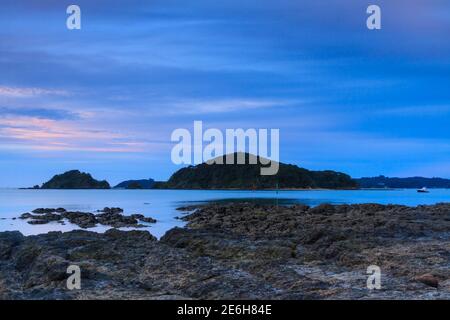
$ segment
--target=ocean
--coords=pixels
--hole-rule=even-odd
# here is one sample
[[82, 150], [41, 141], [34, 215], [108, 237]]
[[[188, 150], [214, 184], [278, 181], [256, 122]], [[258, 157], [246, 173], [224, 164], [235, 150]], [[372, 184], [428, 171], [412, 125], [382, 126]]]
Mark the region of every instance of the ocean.
[[[182, 212], [176, 210], [177, 207], [214, 201], [220, 202], [239, 201], [248, 201], [284, 205], [299, 203], [314, 206], [322, 203], [339, 204], [373, 203], [386, 204], [399, 204], [413, 206], [424, 204], [433, 204], [441, 202], [450, 202], [450, 189], [430, 189], [430, 193], [418, 193], [412, 189], [378, 190], [339, 190], [277, 191], [191, 190], [45, 190], [34, 190], [0, 189], [0, 232], [17, 230], [26, 235], [45, 233], [51, 231], [70, 231], [79, 227], [69, 224], [62, 225], [55, 222], [44, 225], [29, 225], [26, 221], [12, 218], [41, 207], [46, 208], [55, 208], [62, 207], [68, 210], [94, 212], [105, 207], [118, 207], [123, 208], [126, 215], [138, 213], [154, 218], [159, 222], [149, 227], [140, 229], [150, 231], [153, 235], [159, 238], [168, 230], [177, 226], [182, 227], [185, 223], [175, 218], [182, 216]], [[110, 227], [99, 226], [88, 230], [102, 232]]]

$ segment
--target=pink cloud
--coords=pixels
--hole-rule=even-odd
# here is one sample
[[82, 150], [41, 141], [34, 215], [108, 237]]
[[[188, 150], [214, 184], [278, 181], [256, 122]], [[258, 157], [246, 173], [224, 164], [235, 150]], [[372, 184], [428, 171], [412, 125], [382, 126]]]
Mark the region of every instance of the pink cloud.
[[0, 118], [0, 138], [8, 143], [1, 145], [0, 148], [15, 149], [25, 149], [47, 151], [78, 151], [122, 153], [130, 152], [145, 152], [149, 145], [144, 141], [137, 141], [126, 135], [109, 130], [89, 127], [80, 122], [68, 121], [60, 121], [28, 117], [8, 117], [6, 118]]

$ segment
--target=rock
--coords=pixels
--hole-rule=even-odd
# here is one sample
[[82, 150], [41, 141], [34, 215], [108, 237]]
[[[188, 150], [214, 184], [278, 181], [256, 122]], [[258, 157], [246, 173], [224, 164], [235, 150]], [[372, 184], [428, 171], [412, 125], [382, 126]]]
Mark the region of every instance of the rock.
[[150, 217], [145, 217], [138, 220], [149, 223], [156, 223], [157, 221], [157, 220]]
[[427, 273], [416, 277], [415, 280], [432, 287], [437, 288], [438, 288], [439, 284], [439, 279], [435, 276], [432, 274]]
[[4, 232], [0, 232], [0, 260], [4, 260], [9, 258], [13, 249], [19, 245], [23, 242], [25, 238], [20, 232], [16, 231], [8, 231]]
[[105, 232], [105, 235], [110, 238], [112, 238], [116, 240], [120, 240], [147, 241], [157, 241], [157, 239], [148, 232], [146, 231], [140, 231], [136, 230], [132, 231], [123, 231], [115, 229], [110, 229]]
[[[123, 231], [112, 229], [102, 234], [84, 231], [58, 232], [35, 236], [25, 237], [17, 243], [17, 247], [9, 258], [7, 264], [0, 263], [0, 275], [8, 274], [8, 282], [1, 282], [2, 294], [15, 299], [73, 299], [77, 298], [90, 299], [161, 299], [161, 297], [207, 298], [216, 299], [220, 297], [231, 298], [239, 298], [269, 297], [275, 290], [247, 273], [233, 271], [223, 267], [208, 258], [195, 257], [184, 251], [158, 242], [150, 233], [143, 231]], [[81, 270], [83, 290], [66, 291], [65, 284], [68, 275], [65, 273], [68, 265], [78, 265]], [[4, 235], [0, 233], [0, 239], [21, 239], [20, 235]]]
[[21, 219], [28, 219], [34, 217], [31, 213], [24, 213], [18, 218]]
[[139, 224], [139, 220], [148, 223], [156, 223], [155, 219], [139, 214], [128, 216], [123, 215], [123, 209], [119, 208], [112, 208], [106, 207], [97, 215], [87, 212], [76, 212], [68, 211], [63, 208], [54, 209], [40, 208], [33, 211], [36, 215], [25, 213], [20, 216], [20, 219], [30, 219], [29, 224], [45, 224], [54, 221], [64, 224], [63, 219], [67, 219], [71, 223], [83, 228], [91, 228], [99, 224], [110, 226], [115, 228], [128, 227], [140, 228], [146, 226]]
[[49, 221], [47, 220], [42, 220], [37, 219], [33, 220], [27, 221], [28, 224], [35, 225], [40, 225], [49, 223]]
[[448, 279], [444, 281], [440, 283], [439, 282], [439, 287], [443, 290], [445, 290], [449, 292], [450, 292], [450, 279]]
[[313, 207], [308, 210], [308, 214], [331, 214], [335, 212], [335, 206], [334, 206], [330, 204], [320, 204], [319, 206]]
[[176, 208], [176, 210], [180, 211], [189, 212], [189, 211], [193, 211], [203, 206], [201, 205], [191, 205], [189, 206], [184, 206]]
[[33, 210], [32, 213], [39, 214], [52, 213], [56, 211], [55, 209], [49, 208], [40, 208]]
[[72, 223], [77, 225], [82, 228], [90, 228], [95, 227], [98, 222], [94, 214], [85, 212], [74, 212], [66, 211], [61, 214], [61, 217], [67, 219]]
[[158, 221], [150, 217], [145, 217], [144, 215], [140, 214], [134, 214], [130, 216], [133, 218], [144, 222], [151, 223], [155, 223]]
[[45, 275], [49, 282], [54, 281], [61, 281], [66, 280], [68, 276], [67, 271], [67, 267], [71, 264], [62, 257], [57, 255], [50, 255], [48, 256], [43, 256], [41, 260], [39, 260], [39, 264], [33, 268], [34, 272], [40, 271]]
[[109, 210], [104, 213], [96, 215], [96, 217], [99, 223], [117, 228], [124, 227], [130, 227], [137, 226], [139, 221], [131, 216], [125, 216], [117, 212], [120, 212], [116, 210]]
[[[64, 233], [58, 232], [25, 237], [18, 233], [0, 233], [0, 298], [15, 299], [159, 299], [165, 297], [181, 297], [188, 299], [450, 299], [449, 283], [450, 275], [449, 261], [450, 253], [450, 204], [412, 207], [370, 204], [350, 205], [326, 205], [310, 208], [302, 205], [290, 206], [259, 205], [248, 203], [202, 205], [182, 218], [188, 224], [183, 228], [175, 228], [167, 232], [159, 241], [147, 231], [124, 231], [113, 229], [100, 233], [78, 230]], [[120, 210], [112, 208], [95, 214], [79, 212], [45, 213], [33, 215], [30, 221], [39, 221], [39, 217], [57, 218], [50, 215], [60, 215], [80, 224], [102, 223], [113, 226], [137, 225], [147, 217], [137, 214], [125, 217]], [[82, 271], [82, 291], [66, 291], [64, 269], [71, 264], [79, 265]], [[366, 290], [367, 268], [370, 264], [380, 266], [382, 273], [382, 290]]]
[[103, 213], [108, 214], [119, 214], [123, 213], [123, 209], [119, 208], [113, 208], [105, 207], [102, 211]]
[[62, 218], [59, 214], [49, 213], [46, 210], [44, 214], [44, 211], [34, 210], [39, 212], [38, 215], [33, 215], [29, 213], [24, 213], [18, 218], [23, 219], [31, 219], [28, 223], [33, 225], [42, 224], [46, 224], [52, 221], [60, 221]]
[[38, 216], [37, 219], [49, 221], [58, 221], [62, 219], [62, 216], [58, 214], [50, 213], [45, 213], [45, 214]]
[[25, 243], [25, 244], [18, 248], [17, 252], [15, 253], [14, 254], [13, 259], [12, 257], [14, 263], [17, 270], [22, 271], [31, 266], [36, 259], [41, 253], [42, 251], [42, 247], [35, 243]]
[[[444, 257], [450, 246], [450, 222], [448, 215], [450, 204], [418, 207], [409, 207], [392, 205], [388, 206], [373, 204], [351, 205], [332, 205], [326, 204], [312, 208], [304, 206], [278, 207], [257, 205], [245, 203], [212, 205], [198, 207], [193, 213], [181, 218], [186, 221], [188, 230], [181, 228], [173, 229], [161, 238], [162, 242], [174, 247], [187, 250], [195, 255], [212, 257], [229, 266], [245, 266], [245, 270], [262, 277], [287, 293], [291, 291], [284, 285], [290, 281], [294, 283], [299, 281], [296, 276], [286, 274], [286, 268], [294, 268], [320, 263], [321, 267], [316, 273], [332, 274], [341, 272], [347, 268], [351, 270], [364, 270], [370, 265], [375, 264], [380, 265], [386, 277], [392, 277], [397, 284], [397, 288], [391, 287], [392, 297], [396, 297], [395, 290], [402, 292], [401, 298], [427, 297], [427, 291], [408, 291], [412, 274], [430, 267], [441, 270], [449, 270], [440, 277], [444, 279], [450, 276], [448, 261]], [[354, 284], [338, 284], [331, 278], [328, 284], [321, 284], [325, 289], [323, 295], [352, 297], [353, 294], [343, 287], [357, 286], [356, 278]], [[302, 291], [309, 290], [307, 284], [303, 283], [298, 285]], [[373, 293], [373, 295], [386, 298], [390, 293]], [[440, 297], [449, 296], [449, 293], [439, 293]]]

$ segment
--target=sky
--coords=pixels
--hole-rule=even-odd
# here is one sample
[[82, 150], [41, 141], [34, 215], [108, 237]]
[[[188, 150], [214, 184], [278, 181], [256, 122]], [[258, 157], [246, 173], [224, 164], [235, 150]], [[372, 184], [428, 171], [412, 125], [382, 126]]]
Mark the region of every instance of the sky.
[[[446, 0], [397, 0], [393, 1], [329, 0], [269, 0], [185, 1], [175, 0], [129, 1], [2, 0], [0, 14], [0, 187], [24, 187], [42, 183], [58, 173], [73, 169], [89, 172], [97, 179], [106, 179], [113, 185], [123, 180], [149, 178], [165, 180], [180, 167], [171, 162], [171, 133], [178, 128], [193, 129], [193, 121], [201, 120], [206, 128], [275, 128], [280, 130], [280, 161], [315, 170], [331, 169], [347, 173], [354, 177], [385, 175], [404, 177], [409, 176], [450, 177], [450, 2]], [[81, 30], [68, 30], [66, 9], [71, 3], [81, 7]], [[368, 30], [366, 9], [371, 3], [381, 7], [381, 30]]]

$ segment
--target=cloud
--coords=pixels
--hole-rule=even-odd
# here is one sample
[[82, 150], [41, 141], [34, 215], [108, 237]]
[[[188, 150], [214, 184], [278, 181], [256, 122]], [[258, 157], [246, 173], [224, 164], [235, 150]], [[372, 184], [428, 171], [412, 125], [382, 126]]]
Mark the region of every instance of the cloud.
[[421, 106], [397, 107], [377, 110], [373, 113], [376, 115], [385, 116], [387, 115], [404, 117], [405, 116], [434, 116], [445, 115], [450, 113], [450, 105], [423, 105]]
[[20, 108], [4, 107], [0, 107], [0, 117], [19, 116], [23, 116], [43, 119], [64, 120], [62, 119], [72, 120], [77, 119], [81, 116], [74, 112], [69, 111], [60, 109], [32, 108]]
[[68, 95], [68, 92], [64, 90], [46, 89], [42, 88], [22, 87], [16, 87], [0, 86], [0, 96], [20, 98], [28, 97], [32, 97], [44, 95]]
[[169, 109], [172, 114], [205, 114], [214, 113], [243, 112], [248, 110], [265, 109], [269, 108], [293, 105], [300, 102], [298, 101], [282, 99], [229, 99], [207, 100], [190, 100], [188, 99], [183, 101], [172, 103]]
[[147, 152], [147, 144], [143, 141], [131, 138], [128, 135], [116, 132], [112, 130], [93, 128], [73, 121], [58, 121], [50, 119], [46, 119], [29, 117], [10, 117], [6, 118], [0, 118], [0, 140], [1, 144], [0, 148], [23, 150], [64, 151], [110, 152], [118, 153]]

